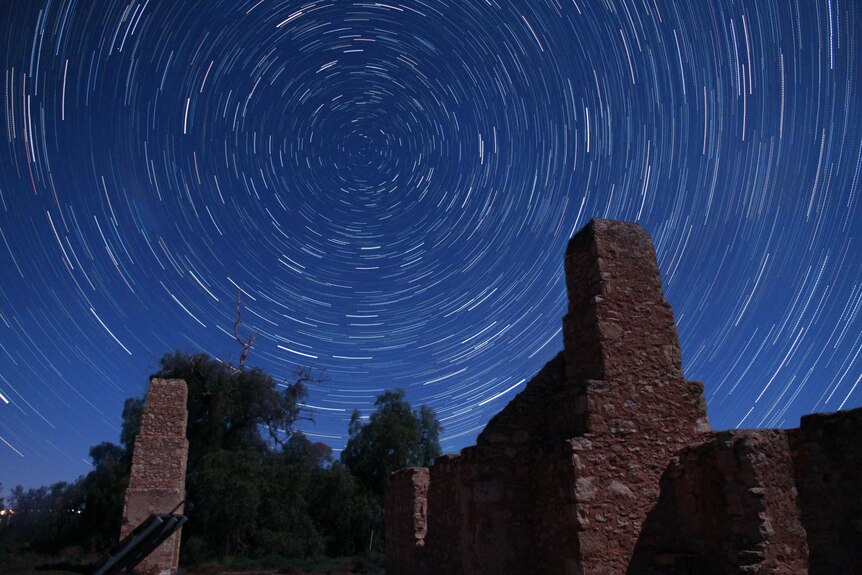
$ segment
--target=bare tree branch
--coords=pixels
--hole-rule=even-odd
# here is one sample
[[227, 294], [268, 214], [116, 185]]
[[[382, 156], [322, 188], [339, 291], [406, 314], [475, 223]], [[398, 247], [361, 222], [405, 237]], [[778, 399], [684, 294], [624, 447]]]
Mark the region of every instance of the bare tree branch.
[[283, 385], [282, 406], [277, 415], [266, 422], [270, 437], [274, 444], [283, 449], [295, 431], [294, 426], [301, 421], [307, 421], [314, 422], [314, 410], [309, 408], [303, 403], [308, 393], [307, 384], [319, 384], [328, 380], [322, 373], [308, 367], [300, 367], [293, 372], [293, 383]]
[[242, 371], [250, 349], [258, 334], [255, 331], [247, 340], [243, 340], [239, 333], [239, 326], [242, 319], [241, 306], [241, 298], [242, 290], [238, 288], [236, 303], [236, 316], [234, 324], [234, 332], [235, 338], [242, 348], [239, 360], [237, 371]]

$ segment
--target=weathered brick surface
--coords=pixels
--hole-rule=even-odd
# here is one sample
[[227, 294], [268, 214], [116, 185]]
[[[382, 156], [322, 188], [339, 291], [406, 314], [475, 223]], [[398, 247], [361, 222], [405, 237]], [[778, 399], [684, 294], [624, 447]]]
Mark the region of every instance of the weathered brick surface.
[[536, 574], [565, 573], [582, 573], [581, 542], [580, 536], [585, 526], [585, 518], [579, 514], [584, 510], [578, 505], [577, 496], [583, 494], [584, 483], [578, 484], [578, 474], [581, 470], [580, 457], [582, 450], [591, 448], [588, 439], [578, 438], [565, 441], [554, 442], [554, 451], [546, 450], [537, 457], [534, 466], [535, 493], [530, 502], [534, 509], [534, 525], [532, 569], [523, 572]]
[[503, 448], [518, 449], [552, 436], [562, 438], [571, 437], [577, 428], [573, 422], [578, 419], [578, 394], [567, 384], [563, 354], [561, 352], [539, 372], [510, 402], [505, 408], [492, 418], [477, 438], [477, 446], [483, 447], [498, 446]]
[[[635, 224], [594, 220], [570, 241], [565, 262], [569, 307], [564, 323], [564, 351], [546, 365], [481, 432], [474, 447], [437, 459], [421, 489], [407, 485], [406, 475], [393, 474], [390, 488], [398, 493], [387, 510], [388, 552], [396, 554], [386, 570], [389, 575], [564, 575], [777, 573], [799, 575], [807, 572], [810, 545], [813, 573], [860, 573], [862, 490], [861, 415], [806, 420], [800, 433], [774, 430], [710, 433], [701, 383], [684, 381], [675, 322], [663, 295], [654, 250], [646, 233]], [[427, 526], [421, 546], [415, 545], [415, 521], [405, 513], [427, 504]], [[856, 439], [837, 441], [822, 439], [841, 431]], [[838, 513], [842, 493], [856, 499]], [[810, 478], [814, 466], [829, 470]], [[817, 556], [824, 567], [815, 571]], [[822, 533], [811, 539], [814, 527]]]
[[587, 391], [591, 428], [572, 445], [578, 447], [577, 456], [575, 501], [582, 528], [578, 536], [583, 567], [589, 573], [624, 573], [647, 514], [657, 502], [659, 492], [658, 483], [667, 462], [676, 451], [695, 440], [705, 415], [699, 406], [700, 384], [678, 380], [645, 385], [629, 382], [588, 382]]
[[[465, 449], [460, 456], [444, 456], [431, 468], [428, 511], [428, 529], [438, 535], [426, 541], [425, 555], [433, 558], [427, 572], [437, 574], [460, 573], [535, 573], [538, 551], [535, 544], [534, 502], [537, 498], [535, 462], [542, 445], [549, 435], [559, 434], [560, 423], [554, 409], [546, 409], [549, 395], [558, 399], [559, 405], [566, 404], [564, 362], [561, 354], [541, 371], [511, 403], [509, 407], [492, 420], [478, 439], [478, 447]], [[393, 573], [409, 573], [395, 569]]]
[[175, 489], [184, 482], [186, 470], [185, 460], [187, 455], [188, 443], [185, 437], [175, 437], [156, 435], [138, 435], [146, 440], [136, 441], [134, 449], [132, 467], [129, 486], [134, 489]]
[[805, 416], [795, 437], [794, 460], [803, 525], [807, 531], [810, 557], [810, 574], [817, 575], [840, 573], [862, 573], [862, 408], [849, 411]]
[[[152, 514], [161, 514], [170, 512], [184, 499], [186, 466], [188, 451], [188, 442], [186, 438], [187, 407], [187, 386], [183, 380], [153, 379], [148, 390], [147, 399], [142, 415], [141, 430], [135, 441], [130, 480], [125, 496], [121, 539]], [[180, 547], [180, 532], [167, 540], [137, 567], [136, 572], [149, 575], [171, 573], [177, 570]]]

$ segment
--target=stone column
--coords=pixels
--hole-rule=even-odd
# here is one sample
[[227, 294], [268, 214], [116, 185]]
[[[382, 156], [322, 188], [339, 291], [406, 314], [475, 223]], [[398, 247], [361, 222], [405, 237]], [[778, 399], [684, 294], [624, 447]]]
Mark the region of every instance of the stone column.
[[[188, 442], [186, 438], [187, 410], [187, 386], [183, 380], [152, 379], [142, 417], [140, 431], [135, 441], [130, 481], [126, 491], [120, 539], [127, 536], [134, 528], [152, 514], [163, 514], [171, 511], [185, 498], [185, 479], [188, 450]], [[175, 572], [178, 566], [181, 533], [177, 532], [168, 539], [136, 568], [136, 572], [151, 575], [169, 574]], [[176, 511], [182, 513], [182, 507]]]

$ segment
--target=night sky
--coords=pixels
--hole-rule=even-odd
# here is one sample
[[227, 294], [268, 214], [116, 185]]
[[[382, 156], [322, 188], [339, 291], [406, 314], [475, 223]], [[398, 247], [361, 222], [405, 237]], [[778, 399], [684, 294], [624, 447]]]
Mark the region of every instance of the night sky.
[[442, 420], [445, 451], [468, 446], [483, 427], [561, 347], [565, 302], [562, 263], [566, 240], [593, 216], [640, 222], [654, 239], [668, 299], [676, 313], [687, 378], [703, 381], [713, 427], [797, 426], [800, 414], [862, 406], [862, 183], [862, 4], [855, 0], [666, 1], [662, 0], [438, 0], [395, 2], [256, 0], [1, 0], [0, 16], [3, 110], [0, 150], [0, 480], [6, 488], [73, 479], [89, 470], [88, 448], [101, 441], [117, 441], [123, 399], [142, 394], [163, 353], [177, 349], [236, 359], [240, 350], [232, 335], [237, 289], [243, 289], [243, 333], [259, 333], [248, 360], [285, 382], [298, 365], [323, 369], [328, 381], [310, 390], [317, 423], [303, 426], [314, 439], [342, 448], [353, 408], [369, 411], [378, 392], [402, 386], [412, 404], [430, 404]]

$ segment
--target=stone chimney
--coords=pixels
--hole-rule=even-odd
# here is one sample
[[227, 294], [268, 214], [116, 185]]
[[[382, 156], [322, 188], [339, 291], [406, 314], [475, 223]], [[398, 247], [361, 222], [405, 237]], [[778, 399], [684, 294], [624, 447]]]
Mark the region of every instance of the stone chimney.
[[[131, 531], [152, 514], [164, 514], [172, 511], [184, 500], [188, 442], [186, 438], [187, 410], [186, 404], [188, 391], [185, 381], [177, 379], [152, 379], [142, 417], [140, 431], [135, 441], [130, 481], [126, 491], [120, 539], [128, 535]], [[134, 572], [149, 575], [162, 575], [174, 573], [178, 567], [180, 544], [180, 531], [169, 538], [136, 568]], [[176, 512], [182, 513], [182, 506]]]

